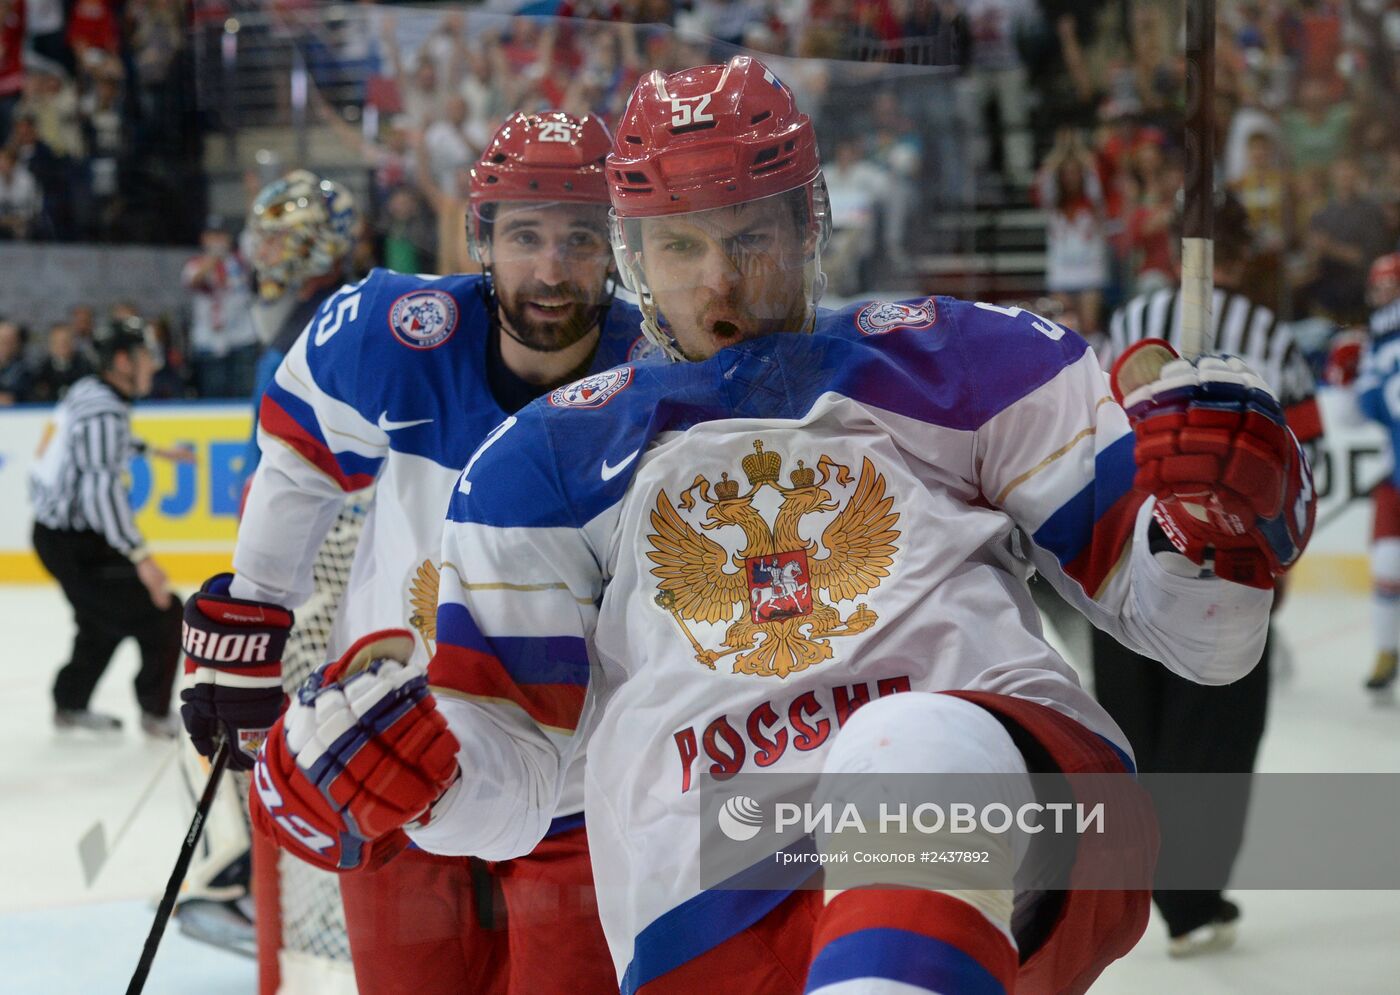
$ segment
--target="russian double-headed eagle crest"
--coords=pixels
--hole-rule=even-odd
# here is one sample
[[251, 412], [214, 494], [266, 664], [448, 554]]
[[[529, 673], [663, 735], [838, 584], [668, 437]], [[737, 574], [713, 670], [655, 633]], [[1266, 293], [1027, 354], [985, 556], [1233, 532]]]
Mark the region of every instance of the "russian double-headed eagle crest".
[[416, 574], [410, 584], [409, 597], [412, 613], [409, 620], [414, 629], [418, 631], [431, 653], [436, 634], [436, 616], [440, 575], [438, 568], [431, 560], [425, 560], [417, 569]]
[[[861, 633], [875, 625], [879, 616], [862, 601], [843, 618], [835, 603], [852, 601], [876, 588], [889, 574], [900, 534], [884, 478], [865, 457], [857, 480], [846, 467], [821, 454], [814, 470], [801, 460], [789, 476], [790, 486], [781, 485], [782, 456], [756, 439], [753, 452], [740, 461], [750, 489], [741, 496], [740, 485], [725, 472], [715, 484], [698, 474], [675, 505], [663, 488], [650, 515], [649, 557], [660, 590], [654, 601], [672, 615], [693, 648], [696, 661], [712, 669], [723, 658], [734, 655], [733, 672], [784, 678], [832, 657], [831, 638]], [[710, 649], [702, 645], [688, 623], [728, 624], [720, 648]], [[823, 529], [820, 544], [802, 534], [805, 516], [836, 512]], [[726, 537], [730, 528], [743, 532], [744, 543], [735, 553], [703, 533], [713, 532]], [[781, 500], [770, 522], [756, 505], [766, 487]], [[697, 498], [707, 506], [697, 532], [679, 512], [696, 509]], [[847, 492], [843, 506], [829, 487]]]

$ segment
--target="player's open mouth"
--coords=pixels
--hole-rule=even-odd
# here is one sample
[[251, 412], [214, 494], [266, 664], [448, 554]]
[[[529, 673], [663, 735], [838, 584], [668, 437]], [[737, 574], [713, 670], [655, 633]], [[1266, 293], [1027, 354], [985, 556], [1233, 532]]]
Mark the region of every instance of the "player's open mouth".
[[720, 320], [712, 323], [712, 332], [717, 338], [726, 339], [730, 339], [738, 337], [741, 331], [738, 325], [732, 322], [725, 320]]
[[570, 300], [551, 303], [533, 301], [527, 302], [527, 306], [541, 316], [560, 316], [566, 314], [573, 306], [574, 302]]

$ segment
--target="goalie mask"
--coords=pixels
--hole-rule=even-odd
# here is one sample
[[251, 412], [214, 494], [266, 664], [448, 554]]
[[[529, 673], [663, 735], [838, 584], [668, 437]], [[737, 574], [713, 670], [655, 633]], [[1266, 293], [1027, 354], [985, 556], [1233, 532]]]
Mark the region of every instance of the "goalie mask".
[[264, 187], [254, 202], [248, 217], [251, 262], [257, 277], [260, 298], [265, 302], [276, 301], [309, 280], [337, 273], [353, 245], [357, 213], [352, 195], [343, 185], [321, 178], [306, 170], [296, 170]]
[[533, 350], [556, 351], [578, 342], [598, 324], [612, 299], [612, 262], [608, 234], [608, 193], [603, 163], [612, 142], [605, 124], [591, 115], [577, 118], [560, 110], [535, 114], [516, 113], [506, 120], [471, 171], [467, 236], [473, 258], [482, 264], [488, 279], [482, 284], [492, 318], [506, 334]]
[[811, 118], [797, 110], [792, 94], [761, 62], [739, 55], [724, 65], [703, 66], [667, 76], [656, 70], [642, 79], [632, 94], [606, 167], [613, 206], [611, 239], [624, 284], [639, 296], [647, 336], [673, 359], [701, 359], [730, 344], [778, 331], [810, 331], [825, 283], [819, 258], [831, 231], [828, 205]]

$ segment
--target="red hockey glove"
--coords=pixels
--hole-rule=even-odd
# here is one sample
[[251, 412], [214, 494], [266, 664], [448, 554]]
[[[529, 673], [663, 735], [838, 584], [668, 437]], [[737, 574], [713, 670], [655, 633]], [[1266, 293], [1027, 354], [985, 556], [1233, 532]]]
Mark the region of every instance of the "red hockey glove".
[[1340, 387], [1349, 386], [1356, 380], [1368, 340], [1368, 336], [1364, 331], [1348, 330], [1335, 336], [1330, 346], [1323, 377], [1329, 385]]
[[213, 577], [185, 604], [182, 643], [185, 656], [184, 670], [191, 682], [180, 692], [182, 721], [197, 751], [211, 758], [222, 735], [232, 746], [228, 767], [235, 770], [251, 770], [258, 749], [284, 706], [281, 662], [294, 613], [273, 604], [233, 598], [227, 595], [233, 575], [225, 573]]
[[1114, 394], [1126, 409], [1135, 430], [1136, 487], [1157, 497], [1153, 516], [1173, 545], [1194, 564], [1210, 566], [1219, 577], [1253, 587], [1267, 588], [1299, 558], [1311, 534], [1315, 513], [1315, 496], [1307, 460], [1286, 423], [1280, 405], [1259, 376], [1236, 358], [1214, 356], [1184, 361], [1163, 340], [1144, 340], [1127, 351], [1115, 364], [1112, 375]]
[[363, 637], [338, 661], [313, 673], [295, 695], [287, 712], [272, 729], [254, 768], [251, 804], [260, 827], [273, 834], [280, 845], [309, 862], [337, 872], [377, 866], [407, 843], [401, 828], [425, 812], [456, 778], [458, 745], [436, 707], [422, 667], [407, 663], [413, 651], [413, 635], [405, 630], [387, 630]]

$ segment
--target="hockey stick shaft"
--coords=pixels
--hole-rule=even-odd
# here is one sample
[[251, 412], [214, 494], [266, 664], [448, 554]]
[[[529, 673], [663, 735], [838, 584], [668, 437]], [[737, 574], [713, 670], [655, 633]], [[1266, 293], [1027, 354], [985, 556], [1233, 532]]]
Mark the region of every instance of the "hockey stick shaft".
[[138, 995], [142, 991], [183, 881], [202, 833], [204, 825], [228, 762], [231, 746], [225, 738], [219, 744], [203, 794], [200, 799], [158, 908], [135, 971], [127, 988], [127, 995]]
[[1181, 255], [1182, 265], [1180, 353], [1190, 360], [1210, 346], [1208, 335], [1212, 327], [1213, 282], [1214, 128], [1214, 108], [1215, 0], [1186, 0], [1186, 60], [1187, 114], [1185, 132], [1187, 159], [1184, 194]]

